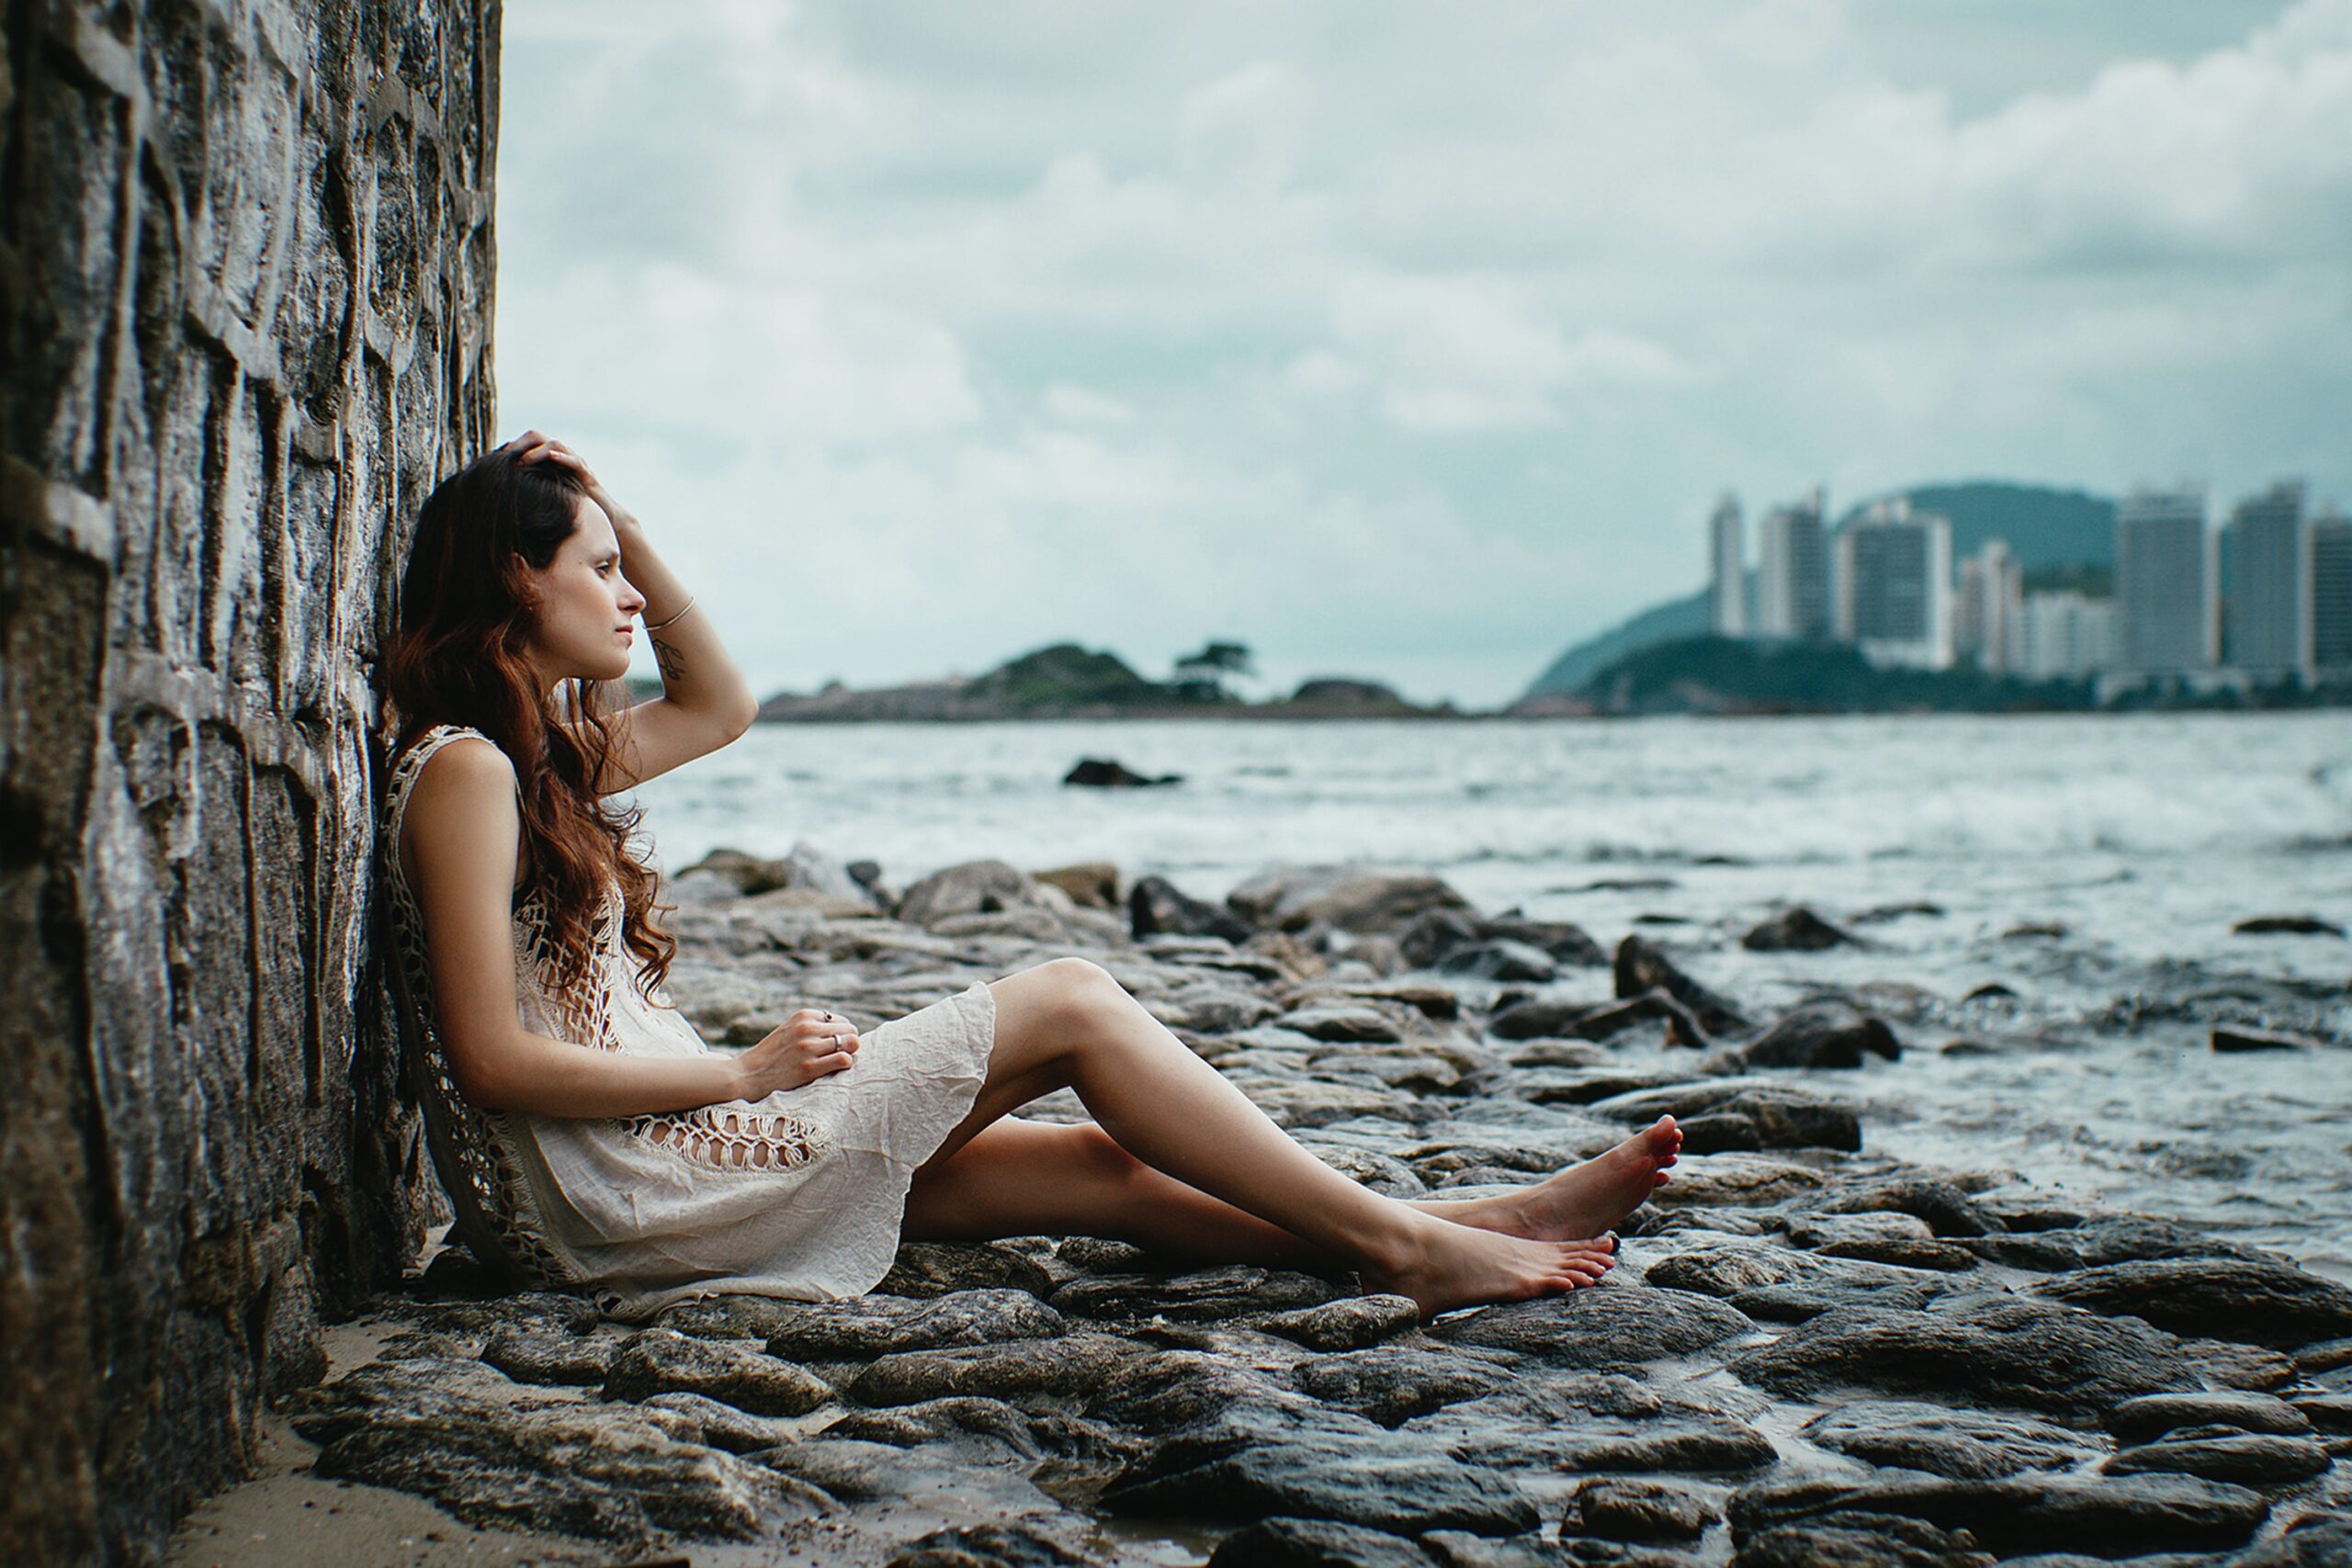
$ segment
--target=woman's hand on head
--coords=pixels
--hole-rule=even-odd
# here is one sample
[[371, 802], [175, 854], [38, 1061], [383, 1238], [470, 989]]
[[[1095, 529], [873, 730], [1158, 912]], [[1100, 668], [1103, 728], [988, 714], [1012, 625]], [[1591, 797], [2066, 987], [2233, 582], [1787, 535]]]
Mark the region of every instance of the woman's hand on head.
[[853, 1066], [861, 1043], [856, 1028], [840, 1015], [819, 1010], [801, 1010], [742, 1054], [736, 1064], [744, 1100], [758, 1100], [779, 1090], [795, 1089]]
[[507, 444], [520, 463], [548, 462], [569, 469], [582, 480], [590, 499], [605, 513], [626, 546], [629, 535], [639, 526], [633, 514], [622, 508], [580, 457], [562, 442], [535, 430], [528, 430]]

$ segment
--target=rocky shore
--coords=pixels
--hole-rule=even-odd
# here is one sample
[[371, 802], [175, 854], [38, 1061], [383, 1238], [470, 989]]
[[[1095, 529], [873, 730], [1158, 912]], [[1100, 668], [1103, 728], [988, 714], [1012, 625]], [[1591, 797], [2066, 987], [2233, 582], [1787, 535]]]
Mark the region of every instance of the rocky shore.
[[[548, 1562], [1073, 1565], [1133, 1562], [1430, 1568], [2037, 1564], [2267, 1565], [2352, 1562], [2352, 1292], [2219, 1233], [2071, 1203], [1999, 1170], [1924, 1170], [1876, 1154], [1859, 1108], [1822, 1087], [1832, 1070], [1865, 1076], [1928, 1027], [1878, 991], [1817, 996], [1778, 1018], [1716, 989], [1639, 935], [1607, 946], [1576, 926], [1479, 912], [1435, 877], [1325, 867], [1269, 872], [1215, 905], [1102, 865], [1031, 874], [992, 861], [948, 868], [904, 890], [808, 849], [781, 863], [722, 853], [676, 878], [674, 996], [713, 1043], [748, 1043], [793, 1008], [823, 1004], [868, 1027], [984, 979], [1064, 953], [1091, 957], [1330, 1165], [1387, 1194], [1469, 1196], [1518, 1185], [1596, 1153], [1664, 1111], [1683, 1120], [1690, 1152], [1657, 1199], [1625, 1227], [1621, 1267], [1596, 1289], [1417, 1322], [1410, 1304], [1338, 1279], [1251, 1268], [1193, 1269], [1095, 1238], [907, 1247], [875, 1295], [821, 1306], [741, 1297], [685, 1303], [643, 1329], [610, 1323], [569, 1296], [494, 1294], [455, 1250], [365, 1321], [365, 1351], [288, 1404], [289, 1470], [423, 1497]], [[1751, 933], [1750, 948], [1819, 945], [1831, 927], [1793, 917]], [[207, 1562], [200, 1514], [174, 1561]], [[1083, 1110], [1061, 1094], [1027, 1114], [1074, 1121]]]

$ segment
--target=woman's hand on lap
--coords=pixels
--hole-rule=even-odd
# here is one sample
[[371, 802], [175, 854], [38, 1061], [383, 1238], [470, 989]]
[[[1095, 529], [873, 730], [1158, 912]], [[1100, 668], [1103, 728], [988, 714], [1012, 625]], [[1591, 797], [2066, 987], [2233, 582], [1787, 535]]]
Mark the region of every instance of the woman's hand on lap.
[[742, 1089], [738, 1098], [755, 1100], [780, 1090], [795, 1089], [853, 1066], [861, 1043], [856, 1030], [846, 1019], [823, 1010], [801, 1010], [742, 1054], [736, 1065]]

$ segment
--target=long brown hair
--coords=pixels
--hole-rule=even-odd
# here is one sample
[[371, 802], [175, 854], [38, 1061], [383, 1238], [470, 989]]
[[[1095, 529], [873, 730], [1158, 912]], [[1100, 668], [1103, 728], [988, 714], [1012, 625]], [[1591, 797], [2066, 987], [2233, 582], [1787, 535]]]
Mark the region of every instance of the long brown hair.
[[438, 484], [424, 504], [401, 590], [399, 630], [387, 655], [387, 692], [401, 720], [395, 755], [432, 725], [448, 723], [479, 729], [496, 743], [516, 769], [526, 892], [537, 894], [547, 909], [560, 981], [568, 990], [585, 978], [594, 924], [609, 877], [623, 895], [623, 942], [640, 961], [639, 988], [649, 996], [665, 980], [677, 942], [655, 922], [657, 877], [630, 851], [642, 809], [609, 806], [594, 788], [613, 751], [614, 682], [572, 679], [559, 687], [560, 701], [542, 688], [524, 655], [537, 600], [527, 571], [546, 567], [576, 529], [587, 489], [575, 474], [552, 462], [522, 463], [500, 447]]

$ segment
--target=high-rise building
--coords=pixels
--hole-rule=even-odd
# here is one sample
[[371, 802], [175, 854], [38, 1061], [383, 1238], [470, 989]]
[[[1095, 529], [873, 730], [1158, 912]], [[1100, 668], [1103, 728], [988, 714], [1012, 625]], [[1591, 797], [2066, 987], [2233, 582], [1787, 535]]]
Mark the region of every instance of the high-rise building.
[[1757, 631], [1766, 637], [1813, 639], [1826, 636], [1829, 628], [1827, 560], [1823, 522], [1826, 497], [1817, 488], [1805, 501], [1772, 508], [1761, 525]]
[[1716, 505], [1710, 521], [1710, 621], [1712, 632], [1720, 637], [1739, 637], [1747, 635], [1747, 592], [1744, 519], [1737, 498], [1727, 491]]
[[2213, 661], [2213, 615], [2204, 490], [2199, 485], [2171, 491], [2136, 490], [2120, 503], [2117, 512], [2116, 600], [2119, 626], [2118, 669], [2132, 675], [2176, 674], [2209, 669]]
[[2280, 481], [2263, 493], [2240, 502], [2222, 533], [2221, 663], [2264, 680], [2301, 675], [2310, 658], [2308, 558], [2303, 487], [2299, 481]]
[[2323, 679], [2352, 679], [2352, 522], [2340, 517], [2331, 508], [2313, 520], [2310, 531], [2310, 664]]
[[2084, 679], [2114, 667], [2116, 618], [2112, 600], [2089, 598], [2078, 591], [2037, 592], [2024, 599], [2023, 673], [2032, 680]]
[[1953, 619], [1954, 654], [1994, 674], [2021, 672], [2025, 663], [2023, 569], [2005, 540], [1994, 538], [1960, 563]]
[[1934, 669], [1949, 668], [1953, 660], [1951, 523], [1939, 514], [1911, 513], [1906, 498], [1879, 503], [1838, 529], [1834, 550], [1834, 632], [1839, 639], [1854, 643], [1872, 663]]

